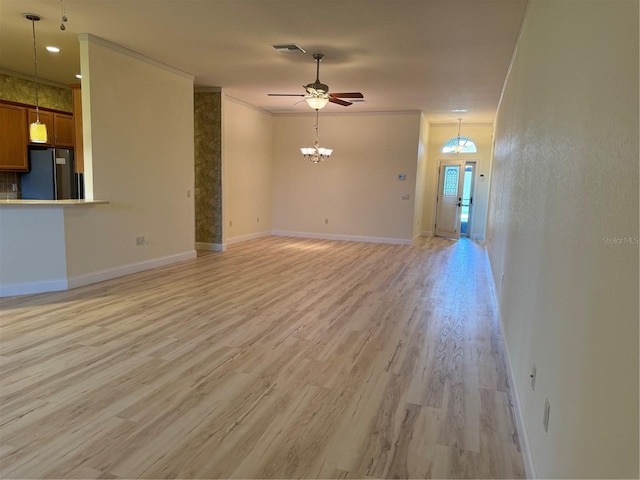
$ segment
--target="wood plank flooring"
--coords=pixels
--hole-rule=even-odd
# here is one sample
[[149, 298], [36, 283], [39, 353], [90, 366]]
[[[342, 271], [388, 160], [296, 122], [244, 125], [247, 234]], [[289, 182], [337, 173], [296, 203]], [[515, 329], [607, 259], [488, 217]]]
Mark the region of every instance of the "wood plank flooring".
[[231, 246], [225, 253], [206, 253], [194, 260], [65, 292], [0, 299], [0, 477], [5, 478], [522, 478], [525, 474], [513, 417], [503, 346], [483, 248], [468, 240], [420, 239], [415, 246], [404, 246], [275, 237], [268, 237]]

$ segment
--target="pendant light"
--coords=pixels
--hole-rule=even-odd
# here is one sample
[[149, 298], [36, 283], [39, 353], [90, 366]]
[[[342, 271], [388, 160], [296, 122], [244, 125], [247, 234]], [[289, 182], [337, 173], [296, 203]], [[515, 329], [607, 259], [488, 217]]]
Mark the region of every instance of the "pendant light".
[[33, 49], [34, 55], [34, 72], [35, 94], [36, 118], [36, 122], [30, 124], [29, 131], [29, 138], [32, 143], [47, 143], [47, 133], [46, 124], [40, 123], [39, 114], [39, 89], [37, 71], [37, 58], [36, 43], [35, 22], [40, 21], [41, 17], [36, 14], [25, 14], [25, 17], [32, 22]]
[[464, 148], [465, 148], [467, 143], [467, 139], [465, 139], [464, 143], [461, 143], [461, 137], [460, 133], [461, 127], [462, 118], [458, 118], [459, 123], [458, 130], [457, 141], [455, 145], [452, 147], [456, 154], [462, 152]]

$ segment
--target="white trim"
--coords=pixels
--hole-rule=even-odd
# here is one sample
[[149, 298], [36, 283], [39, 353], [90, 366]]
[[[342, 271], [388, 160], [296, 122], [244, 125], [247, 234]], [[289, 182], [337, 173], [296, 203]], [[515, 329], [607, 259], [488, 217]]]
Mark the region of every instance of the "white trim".
[[272, 231], [264, 231], [232, 237], [226, 239], [226, 245], [229, 245], [243, 242], [272, 235]]
[[311, 232], [302, 232], [290, 231], [272, 230], [271, 234], [275, 236], [284, 236], [304, 238], [309, 238], [331, 240], [360, 242], [375, 243], [392, 244], [405, 245], [412, 245], [412, 240], [408, 239], [380, 237], [360, 236], [333, 234], [326, 234]]
[[97, 36], [87, 33], [79, 33], [77, 36], [79, 41], [86, 41], [103, 46], [128, 56], [170, 72], [189, 79], [192, 81], [196, 78], [193, 75], [168, 65], [129, 49], [116, 44]]
[[196, 250], [191, 250], [185, 252], [135, 263], [124, 265], [77, 276], [73, 277], [69, 277], [68, 282], [69, 288], [74, 288], [99, 282], [163, 266], [191, 259], [196, 258]]
[[67, 278], [60, 278], [58, 279], [46, 280], [42, 281], [28, 282], [12, 284], [0, 284], [0, 297], [4, 297], [42, 293], [67, 290], [69, 288]]
[[226, 244], [210, 243], [200, 242], [196, 242], [195, 244], [195, 248], [196, 250], [219, 251], [225, 251], [226, 249]]
[[487, 254], [487, 258], [490, 281], [490, 288], [493, 301], [496, 306], [506, 358], [511, 393], [514, 406], [514, 412], [517, 425], [519, 443], [522, 455], [526, 478], [530, 479], [534, 479], [538, 478], [532, 453], [531, 445], [527, 431], [520, 398], [517, 387], [515, 383], [515, 372], [514, 372], [508, 345], [506, 341], [505, 330], [499, 302], [498, 304], [496, 289], [491, 264]]

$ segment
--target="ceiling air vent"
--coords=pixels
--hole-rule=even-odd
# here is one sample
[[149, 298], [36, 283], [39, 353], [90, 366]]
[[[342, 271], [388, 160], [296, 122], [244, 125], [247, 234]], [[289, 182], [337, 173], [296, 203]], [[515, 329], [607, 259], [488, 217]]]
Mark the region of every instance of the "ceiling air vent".
[[296, 44], [277, 44], [272, 46], [279, 52], [282, 53], [306, 53], [306, 51]]

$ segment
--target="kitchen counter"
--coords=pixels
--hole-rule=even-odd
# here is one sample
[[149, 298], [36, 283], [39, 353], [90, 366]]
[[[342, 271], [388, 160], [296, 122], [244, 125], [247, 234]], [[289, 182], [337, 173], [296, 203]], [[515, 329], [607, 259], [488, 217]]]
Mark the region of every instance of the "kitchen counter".
[[22, 206], [29, 207], [27, 206], [48, 207], [46, 206], [55, 207], [70, 207], [94, 205], [106, 204], [110, 203], [109, 201], [99, 200], [70, 199], [68, 200], [40, 200], [18, 199], [8, 199], [4, 200], [0, 200], [0, 208], [8, 206], [14, 207], [15, 206]]

